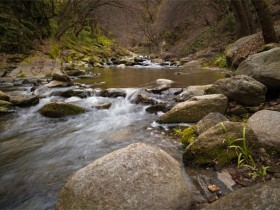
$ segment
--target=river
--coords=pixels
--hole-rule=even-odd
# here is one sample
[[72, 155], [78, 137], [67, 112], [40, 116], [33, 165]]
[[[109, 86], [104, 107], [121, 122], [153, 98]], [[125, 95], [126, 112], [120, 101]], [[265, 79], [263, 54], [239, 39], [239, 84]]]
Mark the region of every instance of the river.
[[[61, 100], [60, 96], [49, 96], [40, 100], [38, 105], [28, 108], [19, 108], [18, 112], [10, 115], [0, 116], [0, 209], [37, 209], [54, 209], [59, 190], [73, 173], [98, 158], [115, 150], [135, 142], [143, 142], [161, 147], [174, 157], [180, 160], [180, 144], [163, 130], [151, 126], [157, 116], [145, 112], [145, 106], [132, 103], [132, 99], [137, 96], [137, 92], [142, 88], [155, 86], [155, 80], [161, 78], [175, 80], [173, 87], [186, 87], [190, 85], [202, 85], [209, 84], [223, 77], [223, 74], [213, 71], [176, 68], [167, 68], [163, 69], [153, 68], [127, 68], [123, 69], [109, 68], [107, 69], [95, 69], [93, 73], [100, 73], [99, 78], [81, 79], [75, 81], [95, 87], [104, 88], [124, 88], [127, 93], [127, 98], [104, 98], [93, 95], [76, 103], [88, 109], [86, 113], [78, 116], [59, 119], [50, 119], [42, 116], [37, 112], [42, 106], [52, 100]], [[98, 101], [112, 102], [112, 107], [108, 110], [97, 110], [91, 107], [91, 104]], [[26, 92], [30, 92], [30, 87], [26, 86], [12, 91]]]

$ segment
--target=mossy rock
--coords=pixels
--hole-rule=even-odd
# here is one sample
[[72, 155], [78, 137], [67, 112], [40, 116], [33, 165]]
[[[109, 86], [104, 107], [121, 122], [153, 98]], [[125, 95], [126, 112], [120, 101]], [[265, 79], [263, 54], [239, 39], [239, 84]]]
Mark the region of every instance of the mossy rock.
[[12, 103], [6, 101], [0, 100], [0, 115], [1, 115], [12, 113], [16, 111], [12, 109]]
[[5, 93], [1, 91], [0, 92], [0, 100], [6, 101], [10, 101], [10, 99], [9, 95], [8, 95]]
[[0, 100], [0, 107], [3, 107], [8, 108], [12, 107], [12, 103], [9, 102], [4, 100]]
[[53, 102], [45, 105], [39, 110], [39, 113], [46, 117], [55, 118], [64, 117], [68, 116], [77, 115], [85, 112], [86, 111], [84, 108], [77, 106], [73, 104], [66, 103], [60, 102]]
[[10, 100], [13, 105], [22, 107], [26, 107], [35, 105], [39, 103], [39, 97], [31, 95], [14, 95], [16, 96], [11, 96], [11, 99]]
[[197, 126], [191, 126], [183, 130], [179, 129], [175, 129], [175, 133], [181, 137], [180, 139], [180, 143], [181, 143], [183, 149], [185, 148], [192, 142], [197, 138], [196, 127]]
[[[225, 121], [223, 124], [226, 130], [226, 133], [225, 131], [220, 123], [210, 128], [204, 132], [194, 141], [187, 147], [183, 155], [183, 161], [188, 164], [196, 165], [201, 166], [210, 165], [214, 165], [217, 167], [221, 167], [225, 165], [230, 163], [232, 160], [237, 158], [236, 152], [233, 148], [229, 149], [227, 141], [227, 138], [231, 138], [233, 140], [239, 139], [243, 137], [243, 132], [244, 126], [246, 129], [246, 134], [245, 138], [249, 148], [258, 147], [258, 142], [257, 138], [252, 129], [245, 124], [237, 122], [233, 122]], [[241, 145], [243, 141], [239, 141], [234, 144]]]

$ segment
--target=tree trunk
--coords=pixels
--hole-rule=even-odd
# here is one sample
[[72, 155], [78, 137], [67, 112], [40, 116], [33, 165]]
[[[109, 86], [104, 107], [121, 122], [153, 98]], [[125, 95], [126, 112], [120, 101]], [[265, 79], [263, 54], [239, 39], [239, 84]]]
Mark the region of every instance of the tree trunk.
[[231, 1], [233, 6], [234, 12], [236, 16], [239, 21], [239, 34], [242, 38], [242, 36], [250, 35], [251, 33], [250, 29], [250, 25], [249, 25], [247, 17], [242, 0], [233, 0]]
[[246, 14], [247, 21], [249, 26], [250, 32], [250, 34], [254, 34], [256, 31], [256, 26], [254, 22], [253, 15], [251, 10], [251, 6], [252, 6], [250, 2], [251, 1], [249, 1], [245, 0], [247, 1], [242, 1], [243, 6], [245, 14]]
[[264, 1], [266, 0], [252, 0], [252, 2], [255, 8], [261, 24], [264, 42], [267, 44], [269, 43], [278, 42], [278, 38], [275, 31], [272, 17], [271, 13], [268, 7], [268, 4]]

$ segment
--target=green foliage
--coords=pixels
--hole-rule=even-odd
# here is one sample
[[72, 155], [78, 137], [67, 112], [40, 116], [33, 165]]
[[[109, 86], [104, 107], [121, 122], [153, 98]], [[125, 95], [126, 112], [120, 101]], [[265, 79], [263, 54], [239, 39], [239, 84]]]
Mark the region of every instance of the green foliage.
[[182, 145], [183, 148], [186, 148], [190, 143], [196, 139], [197, 135], [195, 126], [191, 126], [183, 130], [179, 128], [175, 129], [174, 130], [175, 134], [179, 136], [180, 136], [180, 141]]
[[[251, 148], [248, 145], [246, 138], [246, 127], [243, 128], [242, 134], [242, 138], [234, 139], [230, 138], [228, 133], [223, 123], [221, 123], [221, 125], [225, 133], [226, 137], [227, 146], [229, 150], [234, 149], [237, 155], [237, 167], [240, 168], [246, 168], [253, 172], [251, 172], [251, 174], [253, 179], [260, 178], [264, 181], [264, 177], [265, 177], [267, 173], [266, 172], [269, 167], [270, 166], [264, 166], [261, 164], [257, 165], [254, 159], [253, 158], [253, 152]], [[238, 143], [241, 142], [241, 144]]]
[[252, 175], [253, 179], [255, 179], [259, 178], [263, 180], [264, 181], [265, 181], [264, 179], [267, 174], [267, 169], [271, 168], [269, 166], [265, 166], [261, 165], [258, 169], [253, 172]]
[[210, 63], [214, 66], [216, 66], [222, 68], [226, 68], [228, 67], [226, 59], [226, 56], [223, 54], [221, 54], [219, 55], [213, 59], [214, 60]]
[[20, 0], [16, 3], [13, 1], [1, 1], [0, 4], [0, 52], [8, 52], [12, 53], [21, 52], [28, 50], [32, 48], [32, 43], [35, 38], [44, 38], [49, 36], [51, 32], [47, 16], [48, 16], [48, 9], [50, 5], [50, 1], [28, 1]]
[[58, 45], [53, 45], [49, 53], [50, 57], [53, 59], [55, 59], [60, 56], [60, 49]]

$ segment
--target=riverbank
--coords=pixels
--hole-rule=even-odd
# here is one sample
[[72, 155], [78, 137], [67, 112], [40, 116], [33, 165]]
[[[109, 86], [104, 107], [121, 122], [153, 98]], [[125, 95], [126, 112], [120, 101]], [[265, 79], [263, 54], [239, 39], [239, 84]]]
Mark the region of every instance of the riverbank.
[[[101, 67], [98, 73], [90, 66], [80, 66], [79, 62], [68, 62], [62, 68], [58, 65], [57, 71], [47, 63], [43, 66], [50, 70], [51, 75], [40, 74], [36, 65], [41, 65], [41, 62], [31, 60], [25, 69], [41, 78], [29, 79], [29, 73], [19, 79], [23, 63], [9, 73], [11, 77], [3, 77], [1, 81], [1, 114], [1, 122], [0, 127], [4, 136], [1, 140], [3, 147], [1, 154], [2, 163], [1, 168], [3, 188], [0, 193], [4, 195], [3, 204], [9, 208], [28, 208], [35, 202], [38, 207], [54, 208], [60, 188], [67, 182], [67, 177], [86, 166], [101, 157], [135, 142], [142, 142], [162, 148], [181, 162], [181, 152], [186, 166], [186, 184], [194, 198], [188, 200], [185, 209], [211, 208], [228, 198], [227, 194], [234, 197], [230, 202], [239, 206], [238, 188], [246, 187], [244, 194], [258, 195], [253, 186], [258, 183], [260, 189], [269, 189], [263, 200], [265, 204], [278, 205], [267, 195], [280, 193], [273, 186], [277, 186], [279, 175], [279, 103], [279, 71], [274, 71], [279, 62], [279, 47], [276, 45], [250, 57], [239, 65], [236, 75], [222, 74], [212, 69], [202, 69], [201, 62], [185, 59], [173, 67], [171, 58], [166, 58], [153, 63], [142, 57], [137, 56], [132, 59], [110, 59], [111, 63], [102, 64], [111, 66], [110, 74], [101, 74], [107, 70]], [[115, 85], [109, 82], [117, 79], [117, 73], [123, 71], [121, 78], [125, 80], [133, 79], [142, 84], [140, 89], [134, 82], [130, 85], [138, 89], [109, 88]], [[183, 138], [180, 145], [176, 137], [169, 133], [177, 125], [194, 126], [178, 132]], [[149, 79], [145, 81], [145, 76], [129, 77], [129, 71], [145, 73]], [[147, 179], [161, 179], [160, 172], [149, 176], [143, 176], [143, 183]], [[105, 76], [111, 78], [104, 84], [101, 80], [94, 84], [96, 78]], [[141, 168], [131, 166], [136, 174], [142, 174]], [[176, 199], [181, 198], [168, 194], [169, 198], [177, 200], [179, 207], [183, 204]], [[125, 70], [132, 60], [135, 70]], [[144, 162], [149, 172], [149, 161], [144, 158]], [[122, 155], [136, 155], [129, 150]], [[264, 71], [259, 72], [256, 63], [261, 67]], [[252, 197], [252, 206], [258, 203]], [[110, 173], [107, 175], [115, 177], [119, 174]], [[161, 195], [158, 189], [154, 192], [157, 196]], [[150, 65], [150, 69], [144, 69], [146, 64]], [[38, 188], [33, 186], [39, 186], [40, 193], [35, 192]], [[184, 190], [184, 194], [189, 198], [189, 194]], [[71, 197], [63, 195], [63, 200]], [[40, 58], [45, 58], [46, 54], [42, 54]], [[124, 176], [119, 180], [127, 180]], [[151, 201], [146, 205], [154, 205]], [[129, 159], [125, 165], [130, 165]], [[58, 207], [63, 209], [63, 203]], [[132, 192], [128, 196], [135, 196]], [[183, 62], [187, 62], [179, 68]], [[162, 72], [166, 72], [162, 78]], [[251, 77], [245, 75], [250, 73]]]

